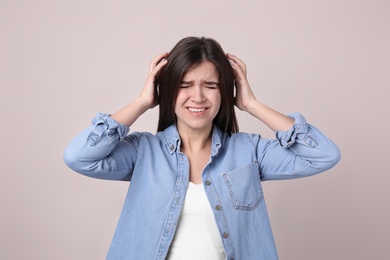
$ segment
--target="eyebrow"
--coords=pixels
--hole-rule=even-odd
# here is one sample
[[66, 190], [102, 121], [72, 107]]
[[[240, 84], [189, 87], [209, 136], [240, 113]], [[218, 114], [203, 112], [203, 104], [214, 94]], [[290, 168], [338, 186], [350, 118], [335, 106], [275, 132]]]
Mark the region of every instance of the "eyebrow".
[[[214, 81], [204, 81], [205, 84], [210, 85], [219, 85], [219, 83]], [[189, 84], [193, 83], [193, 81], [181, 81], [181, 84]]]

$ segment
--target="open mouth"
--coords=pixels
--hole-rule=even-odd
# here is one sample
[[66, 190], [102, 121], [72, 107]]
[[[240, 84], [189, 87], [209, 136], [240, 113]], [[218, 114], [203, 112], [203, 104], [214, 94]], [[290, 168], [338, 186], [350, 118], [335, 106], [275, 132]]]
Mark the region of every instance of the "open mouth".
[[208, 108], [194, 108], [188, 107], [190, 108], [187, 108], [190, 112], [195, 113], [199, 113], [203, 112]]

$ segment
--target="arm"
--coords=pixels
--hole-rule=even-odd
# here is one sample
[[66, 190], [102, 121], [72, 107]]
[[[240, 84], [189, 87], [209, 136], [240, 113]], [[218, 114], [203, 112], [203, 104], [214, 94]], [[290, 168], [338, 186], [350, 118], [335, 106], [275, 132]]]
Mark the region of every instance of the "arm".
[[150, 64], [149, 73], [143, 89], [139, 97], [134, 101], [122, 109], [110, 116], [119, 123], [127, 125], [129, 128], [136, 120], [136, 119], [146, 111], [157, 106], [157, 91], [156, 87], [155, 80], [156, 75], [163, 66], [167, 64], [167, 60], [165, 59], [169, 53], [164, 53], [155, 57]]
[[260, 120], [274, 131], [289, 130], [295, 121], [293, 119], [280, 113], [265, 105], [256, 99], [250, 87], [246, 74], [247, 74], [246, 65], [239, 59], [235, 56], [231, 54], [227, 54], [227, 58], [228, 58], [234, 70], [236, 78], [235, 82], [236, 90], [236, 105], [240, 110], [245, 111]]
[[235, 72], [236, 78], [235, 82], [236, 88], [236, 105], [239, 109], [247, 112], [261, 121], [276, 132], [277, 140], [268, 140], [261, 138], [257, 135], [252, 135], [251, 137], [257, 148], [257, 156], [260, 164], [261, 180], [267, 180], [288, 179], [309, 176], [326, 170], [334, 166], [340, 160], [340, 152], [338, 148], [334, 143], [315, 127], [306, 123], [305, 119], [298, 113], [286, 116], [266, 106], [256, 99], [247, 80], [246, 73], [246, 67], [244, 63], [234, 55], [226, 54], [230, 61]]
[[289, 116], [294, 119], [294, 125], [287, 131], [277, 131], [276, 134], [277, 139], [269, 140], [257, 137], [257, 157], [260, 163], [260, 175], [262, 180], [275, 180], [299, 178], [313, 175], [327, 170], [333, 167], [340, 159], [340, 152], [338, 148], [328, 137], [315, 127], [307, 123], [302, 115], [295, 113]]
[[157, 103], [155, 80], [155, 76], [158, 72], [167, 62], [164, 58], [168, 55], [164, 53], [153, 59], [150, 66], [149, 74], [142, 91], [139, 97], [128, 105], [111, 116], [100, 113], [93, 119], [92, 126], [81, 133], [69, 144], [64, 153], [64, 161], [71, 169], [82, 174], [97, 178], [117, 180], [130, 180], [133, 167], [137, 157], [138, 141], [138, 135], [126, 136], [130, 127], [140, 115], [149, 109], [155, 107]]

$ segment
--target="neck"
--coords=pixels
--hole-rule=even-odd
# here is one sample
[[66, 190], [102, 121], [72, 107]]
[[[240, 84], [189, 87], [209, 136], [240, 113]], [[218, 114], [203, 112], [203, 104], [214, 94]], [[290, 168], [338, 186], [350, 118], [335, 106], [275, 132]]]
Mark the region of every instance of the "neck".
[[185, 131], [178, 129], [180, 135], [181, 141], [181, 148], [182, 152], [198, 152], [204, 149], [209, 149], [210, 145], [211, 145], [212, 133], [212, 125], [208, 130], [198, 131]]

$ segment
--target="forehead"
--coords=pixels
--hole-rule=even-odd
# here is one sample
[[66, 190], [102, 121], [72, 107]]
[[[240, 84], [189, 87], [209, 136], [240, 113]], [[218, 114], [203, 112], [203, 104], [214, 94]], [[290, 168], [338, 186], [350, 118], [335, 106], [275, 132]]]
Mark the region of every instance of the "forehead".
[[188, 72], [184, 75], [183, 80], [184, 81], [196, 81], [201, 80], [205, 81], [210, 80], [218, 80], [218, 74], [217, 70], [215, 66], [212, 62], [208, 61], [203, 61], [203, 62], [196, 66], [188, 70]]

